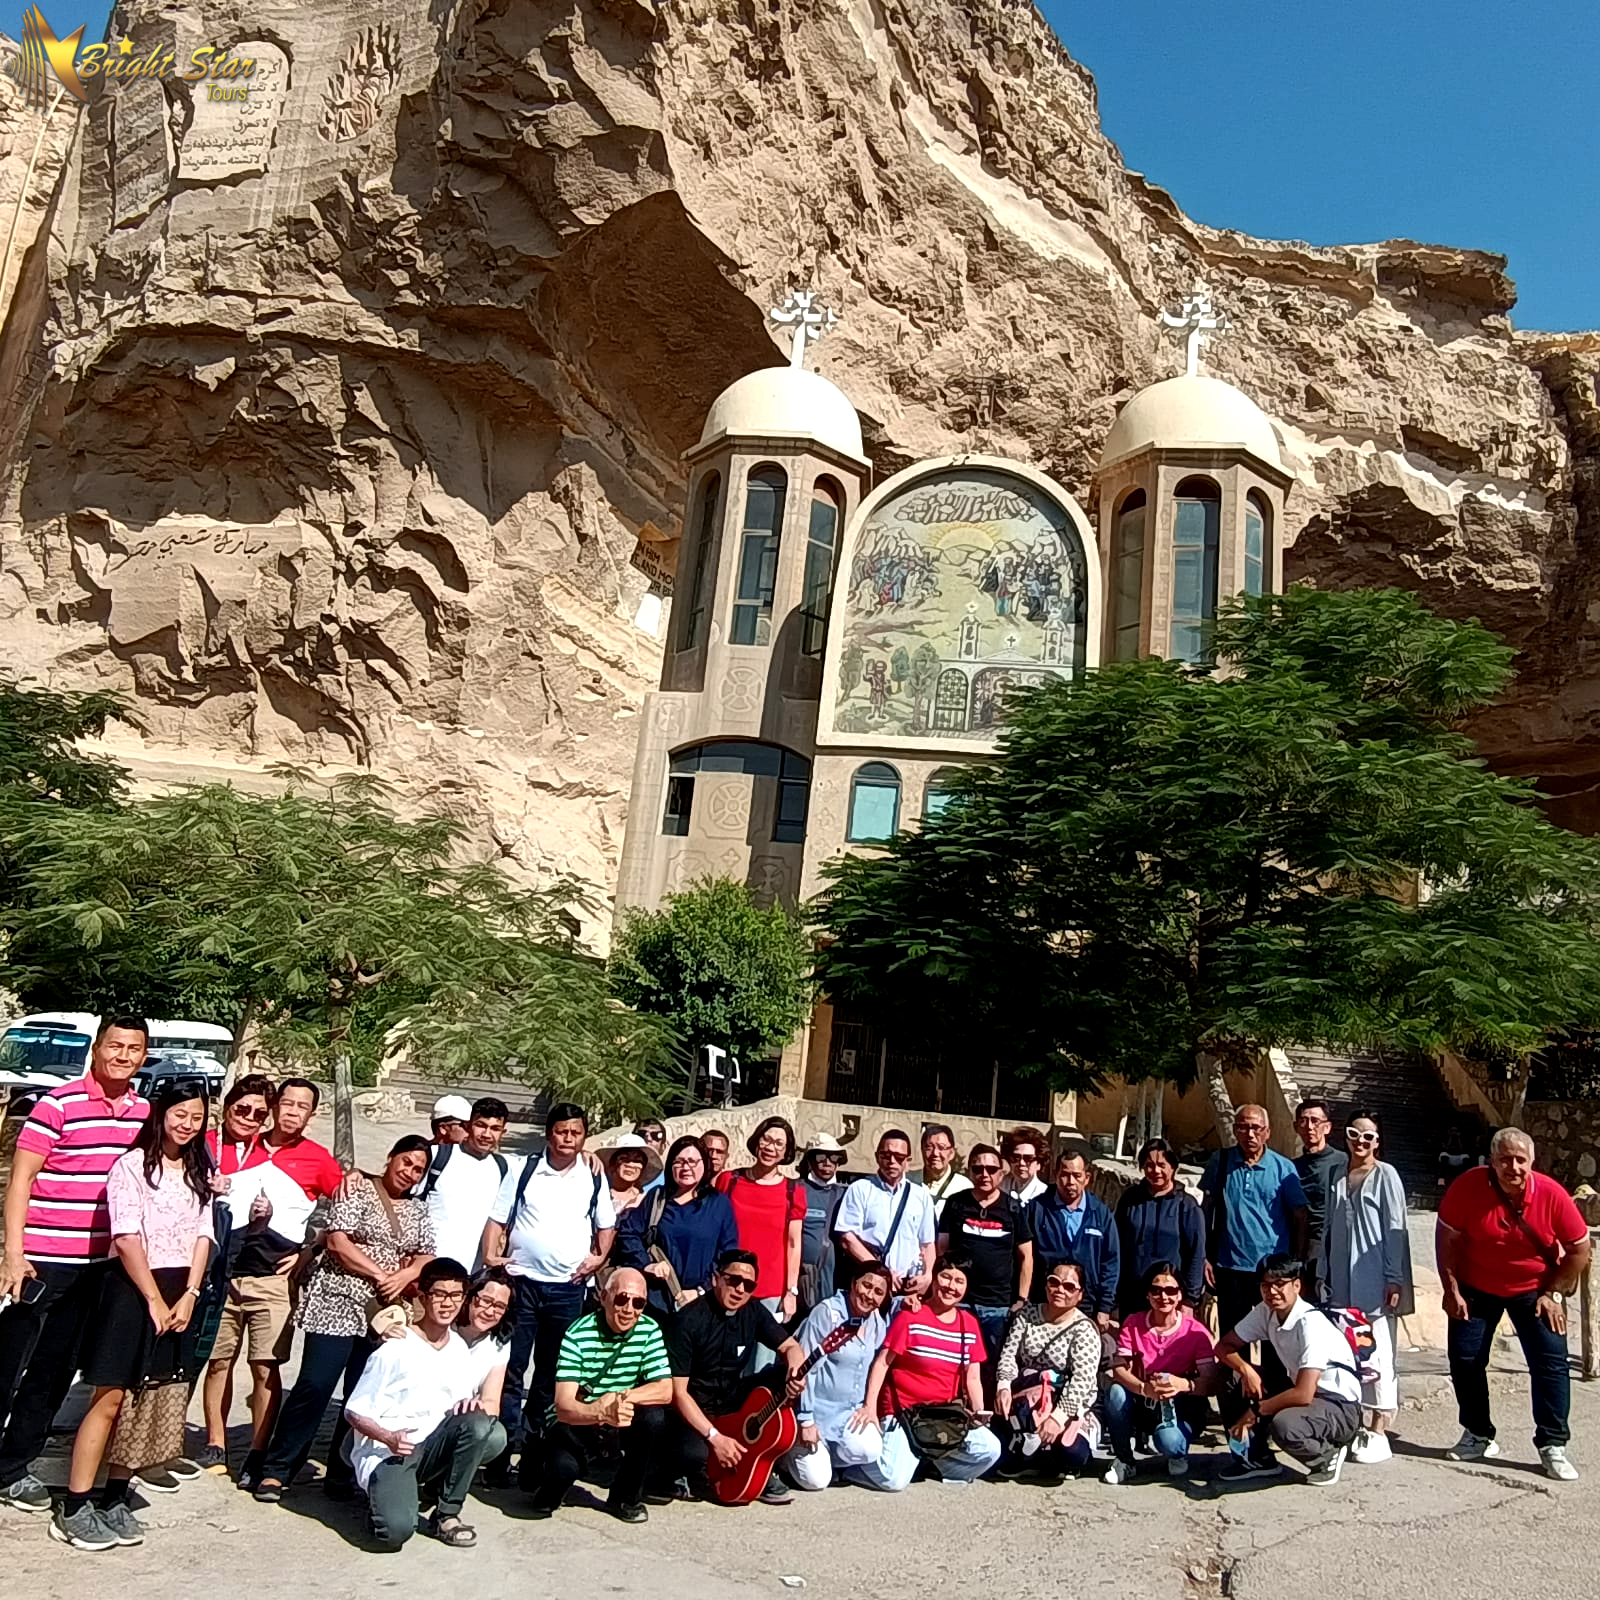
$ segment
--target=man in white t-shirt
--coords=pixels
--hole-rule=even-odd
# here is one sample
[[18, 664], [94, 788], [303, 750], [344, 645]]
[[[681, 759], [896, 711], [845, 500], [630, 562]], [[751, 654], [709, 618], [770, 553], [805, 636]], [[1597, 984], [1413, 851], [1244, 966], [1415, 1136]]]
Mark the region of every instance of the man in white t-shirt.
[[502, 1100], [491, 1096], [481, 1098], [470, 1106], [466, 1138], [460, 1143], [439, 1142], [433, 1147], [427, 1172], [416, 1193], [428, 1203], [438, 1256], [455, 1260], [472, 1270], [481, 1262], [485, 1229], [502, 1185], [512, 1170], [512, 1163], [498, 1151], [508, 1120], [509, 1110]]
[[357, 1484], [367, 1495], [372, 1535], [385, 1550], [399, 1550], [418, 1528], [418, 1510], [427, 1495], [436, 1505], [422, 1530], [450, 1546], [463, 1547], [476, 1543], [476, 1533], [459, 1516], [478, 1466], [502, 1451], [506, 1439], [501, 1424], [477, 1399], [483, 1383], [483, 1362], [452, 1327], [468, 1292], [468, 1273], [458, 1262], [438, 1257], [424, 1267], [418, 1281], [422, 1307], [421, 1321], [401, 1336], [383, 1341], [368, 1361], [344, 1408], [351, 1430], [350, 1459]]
[[[1237, 1375], [1237, 1390], [1219, 1397], [1223, 1419], [1236, 1439], [1249, 1440], [1248, 1451], [1222, 1468], [1225, 1481], [1277, 1475], [1280, 1469], [1271, 1451], [1274, 1443], [1309, 1468], [1308, 1481], [1321, 1486], [1337, 1483], [1348, 1446], [1361, 1426], [1361, 1381], [1354, 1351], [1342, 1331], [1301, 1296], [1304, 1267], [1300, 1259], [1286, 1255], [1268, 1256], [1260, 1265], [1261, 1302], [1218, 1341], [1215, 1357]], [[1289, 1376], [1287, 1386], [1270, 1393], [1262, 1374], [1245, 1359], [1250, 1346], [1258, 1342], [1268, 1344]]]
[[[484, 1236], [484, 1264], [505, 1267], [515, 1284], [514, 1325], [500, 1415], [512, 1442], [524, 1430], [532, 1440], [541, 1436], [554, 1400], [555, 1373], [565, 1332], [581, 1313], [588, 1280], [609, 1255], [617, 1221], [604, 1174], [595, 1172], [581, 1156], [588, 1129], [586, 1111], [574, 1103], [557, 1103], [547, 1113], [545, 1150], [503, 1181]], [[522, 1476], [529, 1488], [538, 1481], [541, 1464], [536, 1450], [524, 1448]], [[488, 1477], [492, 1484], [504, 1483], [508, 1462], [501, 1459]], [[530, 1355], [534, 1372], [523, 1388]]]

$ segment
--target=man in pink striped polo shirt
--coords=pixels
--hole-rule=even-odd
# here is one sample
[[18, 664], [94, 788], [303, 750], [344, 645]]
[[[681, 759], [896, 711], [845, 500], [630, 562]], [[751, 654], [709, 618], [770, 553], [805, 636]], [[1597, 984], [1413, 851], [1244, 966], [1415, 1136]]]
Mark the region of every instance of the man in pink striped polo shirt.
[[4, 1245], [0, 1266], [0, 1297], [12, 1302], [0, 1315], [0, 1415], [6, 1423], [0, 1439], [0, 1501], [17, 1509], [49, 1512], [51, 1494], [28, 1469], [46, 1442], [51, 1423], [72, 1382], [86, 1328], [98, 1305], [104, 1269], [112, 1251], [106, 1180], [115, 1161], [133, 1145], [150, 1104], [131, 1089], [131, 1081], [146, 1059], [149, 1032], [143, 1018], [124, 1016], [104, 1020], [92, 1047], [89, 1072], [41, 1097], [20, 1132], [3, 1209]]

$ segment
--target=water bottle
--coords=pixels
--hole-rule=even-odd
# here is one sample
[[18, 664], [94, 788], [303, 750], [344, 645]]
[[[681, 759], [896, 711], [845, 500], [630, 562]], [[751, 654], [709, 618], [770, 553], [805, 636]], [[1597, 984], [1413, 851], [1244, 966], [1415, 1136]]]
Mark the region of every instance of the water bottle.
[[1166, 1428], [1177, 1428], [1177, 1413], [1174, 1399], [1169, 1397], [1159, 1401], [1158, 1408], [1159, 1426]]

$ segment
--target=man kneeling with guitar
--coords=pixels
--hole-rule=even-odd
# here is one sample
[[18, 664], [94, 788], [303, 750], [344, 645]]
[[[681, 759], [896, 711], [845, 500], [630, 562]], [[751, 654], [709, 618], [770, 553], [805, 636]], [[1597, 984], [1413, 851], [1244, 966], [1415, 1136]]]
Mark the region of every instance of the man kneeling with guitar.
[[[667, 1331], [675, 1409], [676, 1469], [701, 1496], [739, 1505], [759, 1497], [766, 1504], [785, 1504], [792, 1498], [771, 1475], [772, 1463], [794, 1443], [795, 1425], [788, 1404], [802, 1391], [804, 1357], [800, 1346], [764, 1306], [752, 1298], [759, 1265], [753, 1251], [733, 1249], [719, 1255], [708, 1295], [692, 1303], [673, 1317]], [[787, 1367], [748, 1379], [744, 1372], [752, 1346], [774, 1348]], [[731, 1416], [741, 1410], [741, 1399], [760, 1400], [734, 1423]], [[752, 1383], [767, 1392], [756, 1398]]]

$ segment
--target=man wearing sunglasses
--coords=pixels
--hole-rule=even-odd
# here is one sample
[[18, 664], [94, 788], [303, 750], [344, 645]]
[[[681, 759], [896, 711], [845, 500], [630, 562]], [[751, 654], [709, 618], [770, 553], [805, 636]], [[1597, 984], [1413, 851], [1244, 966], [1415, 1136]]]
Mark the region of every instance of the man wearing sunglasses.
[[649, 1518], [643, 1499], [645, 1480], [656, 1470], [664, 1443], [667, 1414], [673, 1395], [670, 1365], [658, 1322], [642, 1315], [649, 1299], [646, 1281], [637, 1269], [622, 1267], [613, 1272], [601, 1297], [601, 1310], [580, 1317], [565, 1333], [555, 1374], [555, 1396], [545, 1437], [542, 1477], [533, 1494], [531, 1515], [542, 1518], [551, 1516], [596, 1452], [601, 1427], [619, 1430], [622, 1458], [608, 1495], [607, 1510], [620, 1521], [640, 1524]]
[[[671, 1365], [676, 1437], [665, 1476], [686, 1475], [694, 1492], [704, 1493], [706, 1459], [713, 1452], [725, 1467], [736, 1467], [744, 1453], [744, 1446], [719, 1432], [712, 1419], [734, 1410], [747, 1390], [746, 1363], [751, 1346], [760, 1345], [775, 1350], [788, 1369], [789, 1394], [798, 1395], [804, 1383], [794, 1376], [804, 1360], [803, 1348], [753, 1295], [759, 1266], [754, 1252], [736, 1249], [722, 1252], [712, 1278], [711, 1294], [693, 1302], [673, 1319], [667, 1334]], [[791, 1498], [774, 1474], [760, 1500], [765, 1504], [784, 1504]], [[764, 1373], [753, 1381], [770, 1382]]]

